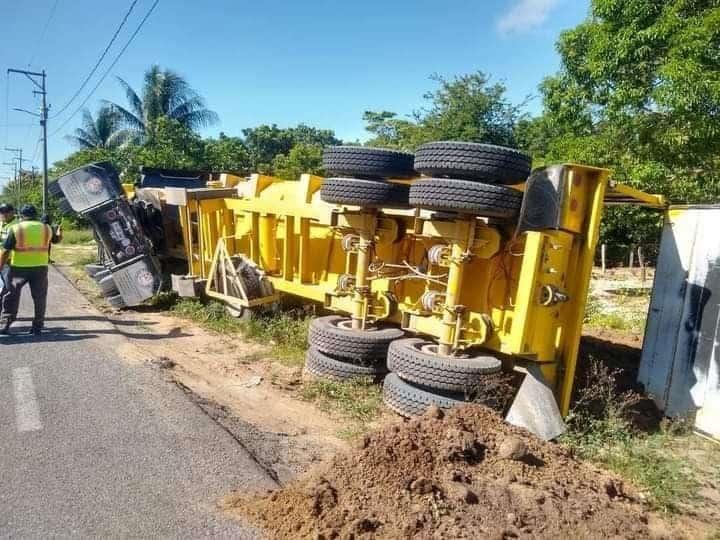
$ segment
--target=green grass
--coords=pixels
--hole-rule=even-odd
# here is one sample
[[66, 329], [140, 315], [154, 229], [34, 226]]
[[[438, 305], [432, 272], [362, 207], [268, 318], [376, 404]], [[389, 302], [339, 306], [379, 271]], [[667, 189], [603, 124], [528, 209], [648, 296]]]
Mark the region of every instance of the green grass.
[[[307, 337], [309, 318], [302, 315], [297, 315], [292, 312], [283, 312], [257, 315], [247, 321], [238, 320], [227, 313], [223, 304], [212, 300], [204, 303], [197, 299], [181, 298], [168, 308], [173, 314], [193, 321], [208, 329], [223, 334], [241, 333], [248, 338], [271, 347], [273, 357], [285, 364], [292, 365], [302, 365], [305, 352], [307, 348]], [[167, 307], [172, 301], [162, 301], [163, 306]]]
[[272, 344], [274, 356], [283, 363], [290, 365], [302, 365], [307, 347], [307, 337], [310, 318], [302, 315], [299, 316], [293, 313], [280, 312], [269, 315], [254, 317], [244, 325], [245, 335], [262, 343]]
[[594, 361], [590, 374], [567, 420], [569, 430], [560, 441], [571, 447], [579, 457], [593, 461], [615, 472], [631, 481], [642, 490], [651, 506], [665, 512], [674, 513], [679, 511], [681, 504], [692, 500], [698, 488], [697, 473], [677, 450], [691, 434], [685, 423], [677, 422], [664, 425], [656, 433], [643, 433], [634, 429], [628, 419], [628, 412], [640, 397], [632, 392], [618, 394], [615, 390], [615, 379], [618, 373]]
[[85, 265], [97, 262], [97, 257], [95, 253], [81, 253], [72, 259], [70, 263], [73, 267], [78, 268], [84, 269]]
[[225, 309], [224, 305], [215, 301], [211, 301], [204, 303], [197, 299], [187, 298], [182, 298], [170, 308], [171, 312], [180, 317], [191, 320], [210, 330], [223, 334], [227, 334], [237, 332], [241, 332], [243, 328], [241, 321], [230, 316]]
[[80, 229], [71, 228], [67, 229], [63, 229], [62, 243], [70, 245], [85, 244], [92, 242], [94, 239], [93, 234], [91, 229]]
[[578, 456], [598, 463], [628, 479], [641, 488], [646, 495], [648, 501], [653, 507], [662, 511], [674, 513], [680, 510], [680, 504], [692, 501], [698, 487], [698, 480], [681, 457], [674, 454], [674, 448], [678, 443], [678, 437], [665, 429], [653, 434], [643, 434], [633, 433], [628, 424], [617, 416], [590, 422], [581, 433], [571, 431], [563, 437], [563, 442], [573, 447]]
[[348, 419], [359, 423], [361, 425], [351, 425], [345, 428], [341, 434], [350, 437], [362, 432], [362, 425], [377, 419], [382, 409], [382, 398], [380, 386], [376, 384], [369, 378], [360, 378], [345, 382], [340, 382], [318, 379], [305, 383], [301, 394], [303, 399], [316, 403], [324, 411], [337, 412]]
[[639, 334], [643, 333], [645, 325], [645, 317], [634, 313], [607, 312], [596, 315], [588, 320], [588, 325], [601, 328], [609, 328], [621, 331], [628, 331], [634, 334]]
[[586, 305], [584, 323], [593, 327], [606, 328], [638, 334], [643, 334], [645, 326], [647, 314], [645, 305], [631, 301], [638, 296], [626, 295], [619, 295], [612, 299], [612, 305], [605, 304], [595, 296], [589, 295]]

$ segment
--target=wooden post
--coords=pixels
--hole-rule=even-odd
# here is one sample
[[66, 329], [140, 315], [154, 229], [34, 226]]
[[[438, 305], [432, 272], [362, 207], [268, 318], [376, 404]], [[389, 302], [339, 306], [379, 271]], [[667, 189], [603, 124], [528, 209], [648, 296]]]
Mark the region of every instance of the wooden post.
[[641, 272], [641, 281], [643, 287], [646, 281], [646, 268], [642, 246], [638, 246], [637, 250], [638, 254], [638, 261], [640, 266]]
[[604, 244], [601, 244], [601, 265], [602, 275], [605, 276], [606, 272], [606, 247], [607, 247], [606, 243], [602, 243]]
[[631, 274], [633, 273], [635, 249], [635, 245], [631, 245], [630, 247], [629, 262], [629, 269]]

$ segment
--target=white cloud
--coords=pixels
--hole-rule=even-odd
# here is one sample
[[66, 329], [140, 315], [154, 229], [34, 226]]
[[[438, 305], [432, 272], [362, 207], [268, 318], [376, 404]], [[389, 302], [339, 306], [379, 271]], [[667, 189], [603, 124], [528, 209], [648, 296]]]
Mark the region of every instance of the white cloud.
[[524, 33], [540, 26], [545, 22], [553, 9], [559, 4], [560, 0], [515, 0], [514, 6], [497, 21], [497, 29], [502, 34]]

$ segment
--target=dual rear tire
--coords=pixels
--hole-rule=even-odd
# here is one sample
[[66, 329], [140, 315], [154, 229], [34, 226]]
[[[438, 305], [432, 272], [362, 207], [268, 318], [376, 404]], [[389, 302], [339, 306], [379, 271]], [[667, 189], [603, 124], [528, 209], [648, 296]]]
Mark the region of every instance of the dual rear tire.
[[413, 166], [414, 154], [388, 149], [353, 146], [333, 146], [325, 149], [323, 156], [323, 166], [330, 177], [325, 179], [321, 188], [321, 200], [333, 204], [358, 206], [366, 208], [408, 208], [409, 188], [408, 184], [389, 182], [388, 178], [399, 179], [410, 178], [416, 175]]
[[305, 371], [312, 376], [335, 381], [346, 381], [359, 378], [367, 378], [377, 382], [383, 378], [383, 398], [386, 405], [395, 412], [406, 417], [423, 414], [433, 403], [442, 408], [448, 408], [471, 401], [476, 389], [481, 387], [485, 378], [501, 371], [502, 365], [496, 357], [482, 354], [448, 358], [438, 355], [436, 345], [428, 341], [417, 338], [403, 338], [404, 334], [399, 328], [385, 326], [373, 327], [366, 330], [352, 330], [350, 318], [332, 315], [312, 320], [309, 332], [309, 348], [306, 355]]
[[518, 184], [526, 180], [531, 170], [531, 157], [513, 149], [494, 145], [448, 141], [440, 141], [421, 145], [416, 152], [414, 166], [417, 171], [428, 178], [423, 178], [413, 183], [409, 195], [409, 204], [413, 207], [440, 212], [473, 215], [504, 220], [515, 220], [519, 214], [523, 195], [520, 191], [507, 186], [507, 184]]
[[[418, 208], [447, 213], [474, 215], [505, 220], [516, 219], [520, 211], [523, 193], [504, 184], [519, 184], [528, 178], [531, 168], [531, 158], [517, 150], [493, 145], [445, 141], [428, 143], [419, 147], [413, 161], [413, 155], [388, 149], [337, 146], [326, 149], [324, 156], [324, 166], [330, 175], [338, 174], [344, 176], [326, 178], [321, 189], [321, 199], [327, 203], [374, 208]], [[413, 171], [431, 177], [418, 180], [410, 185], [388, 182], [386, 178], [408, 178], [418, 174]]]
[[484, 354], [470, 355], [459, 357], [445, 357], [437, 354], [437, 346], [429, 341], [417, 338], [409, 338], [396, 341], [390, 345], [388, 353], [388, 367], [391, 372], [385, 379], [383, 385], [383, 398], [386, 405], [401, 416], [409, 417], [423, 414], [432, 404], [445, 409], [472, 401], [477, 389], [481, 388], [486, 378], [502, 370], [502, 363], [496, 357]]
[[347, 380], [359, 377], [368, 377], [378, 380], [387, 373], [386, 359], [388, 348], [391, 342], [402, 337], [404, 333], [399, 328], [388, 326], [376, 326], [363, 330], [355, 330], [351, 328], [351, 319], [337, 315], [315, 318], [311, 323], [309, 331], [309, 347], [306, 357], [306, 371], [314, 376], [336, 380]]

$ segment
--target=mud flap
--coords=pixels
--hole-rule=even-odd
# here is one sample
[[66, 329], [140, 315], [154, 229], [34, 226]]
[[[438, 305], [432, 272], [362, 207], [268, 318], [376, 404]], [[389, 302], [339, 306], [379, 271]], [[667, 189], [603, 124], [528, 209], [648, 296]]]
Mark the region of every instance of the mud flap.
[[565, 432], [566, 427], [559, 410], [556, 399], [551, 388], [545, 379], [538, 366], [530, 364], [527, 368], [527, 373], [522, 383], [510, 409], [506, 417], [507, 422], [516, 426], [525, 428], [543, 440], [551, 440]]

